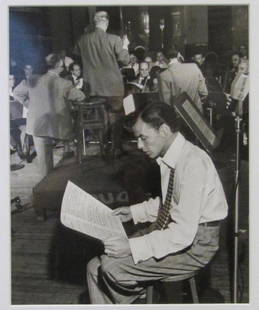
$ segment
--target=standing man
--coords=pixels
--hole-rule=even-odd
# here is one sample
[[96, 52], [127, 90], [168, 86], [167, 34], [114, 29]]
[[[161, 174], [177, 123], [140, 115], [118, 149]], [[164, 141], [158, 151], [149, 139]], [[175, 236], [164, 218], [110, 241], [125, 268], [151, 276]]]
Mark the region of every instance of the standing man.
[[219, 237], [220, 221], [227, 216], [227, 204], [222, 185], [214, 165], [207, 153], [186, 140], [178, 130], [177, 117], [172, 107], [162, 103], [150, 104], [137, 116], [133, 128], [134, 133], [138, 140], [138, 147], [152, 159], [156, 159], [160, 167], [161, 175], [162, 201], [159, 197], [128, 207], [122, 207], [115, 210], [113, 215], [120, 216], [122, 223], [133, 219], [134, 223], [153, 222], [148, 228], [140, 231], [128, 239], [123, 237], [112, 238], [104, 242], [104, 254], [94, 258], [88, 263], [87, 272], [88, 285], [91, 302], [95, 304], [114, 303], [131, 303], [144, 293], [145, 287], [145, 282], [163, 279], [169, 276], [188, 274], [204, 267], [212, 259], [219, 247]]
[[162, 101], [170, 105], [171, 103], [171, 99], [178, 96], [185, 91], [194, 102], [198, 109], [203, 112], [202, 106], [208, 94], [208, 91], [205, 83], [205, 79], [201, 71], [196, 64], [192, 63], [182, 63], [181, 61], [182, 57], [179, 50], [175, 48], [171, 48], [166, 54], [166, 56], [169, 60], [168, 69], [161, 73], [158, 80], [160, 97]]
[[123, 41], [119, 36], [106, 33], [109, 23], [109, 18], [107, 12], [103, 11], [98, 11], [94, 17], [94, 30], [90, 27], [80, 38], [75, 46], [74, 53], [78, 55], [82, 58], [83, 70], [83, 79], [90, 84], [90, 96], [100, 96], [106, 98], [106, 107], [108, 114], [109, 122], [112, 132], [113, 152], [114, 154], [116, 148], [119, 147], [122, 128], [117, 121], [121, 118], [123, 111], [123, 102], [124, 90], [123, 79], [119, 67], [119, 63], [126, 66], [129, 62], [128, 46], [129, 42], [126, 36]]
[[14, 97], [22, 103], [28, 108], [26, 132], [33, 136], [34, 143], [37, 154], [39, 168], [42, 178], [46, 176], [50, 172], [53, 167], [53, 139], [58, 139], [63, 140], [65, 145], [74, 137], [70, 107], [68, 100], [75, 101], [77, 100], [82, 101], [85, 97], [83, 92], [73, 87], [72, 82], [64, 79], [59, 76], [65, 67], [61, 55], [52, 53], [46, 57], [48, 72], [41, 76], [34, 76], [25, 84], [18, 85], [14, 90]]

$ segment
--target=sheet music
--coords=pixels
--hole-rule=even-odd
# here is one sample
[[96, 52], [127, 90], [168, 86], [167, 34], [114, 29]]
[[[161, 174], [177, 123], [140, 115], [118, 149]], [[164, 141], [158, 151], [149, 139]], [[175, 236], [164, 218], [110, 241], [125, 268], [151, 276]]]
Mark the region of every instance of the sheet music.
[[231, 94], [230, 94], [233, 99], [240, 100], [244, 100], [247, 95], [249, 91], [249, 76], [241, 73], [239, 73], [235, 78], [232, 83], [231, 86]]
[[67, 227], [98, 239], [104, 240], [110, 237], [121, 235], [122, 236], [127, 236], [120, 220], [118, 216], [112, 215], [112, 210], [105, 205], [101, 202], [96, 199], [88, 193], [84, 191], [69, 180], [63, 197], [61, 211], [61, 216], [60, 216], [62, 224]]
[[203, 120], [201, 117], [192, 106], [191, 103], [186, 100], [183, 104], [182, 106], [188, 114], [204, 136], [205, 136], [212, 146], [215, 141], [216, 137], [214, 134]]
[[135, 111], [135, 107], [133, 95], [131, 94], [132, 95], [128, 95], [125, 99], [124, 97], [123, 104], [124, 110], [126, 115], [127, 115]]

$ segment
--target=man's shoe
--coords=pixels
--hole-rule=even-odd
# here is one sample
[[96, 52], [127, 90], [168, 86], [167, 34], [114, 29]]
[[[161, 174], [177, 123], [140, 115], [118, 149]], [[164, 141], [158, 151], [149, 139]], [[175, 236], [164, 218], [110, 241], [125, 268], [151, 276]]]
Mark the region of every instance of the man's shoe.
[[24, 168], [25, 165], [21, 164], [12, 164], [10, 167], [11, 171], [14, 171]]
[[34, 152], [31, 154], [27, 154], [26, 157], [26, 161], [29, 163], [31, 163], [33, 160], [37, 155], [36, 151], [32, 151]]
[[10, 155], [14, 154], [16, 151], [15, 147], [14, 149], [10, 148]]

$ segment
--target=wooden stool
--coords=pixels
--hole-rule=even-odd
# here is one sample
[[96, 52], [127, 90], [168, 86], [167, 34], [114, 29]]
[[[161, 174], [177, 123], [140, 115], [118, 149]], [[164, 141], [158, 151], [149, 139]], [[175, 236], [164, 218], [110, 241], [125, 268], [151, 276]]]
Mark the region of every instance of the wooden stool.
[[105, 100], [104, 98], [90, 98], [90, 100], [78, 104], [77, 130], [78, 131], [77, 138], [78, 139], [77, 148], [78, 161], [81, 165], [83, 159], [86, 155], [86, 151], [85, 130], [87, 129], [92, 133], [90, 134], [95, 134], [95, 137], [100, 146], [100, 150], [102, 157], [104, 154], [104, 136], [107, 129], [107, 114], [104, 106]]
[[[190, 286], [193, 303], [199, 303], [196, 284], [195, 280], [195, 276], [197, 272], [193, 272], [185, 275], [180, 275], [168, 277], [162, 280], [158, 280], [163, 283], [172, 282], [176, 282], [181, 281], [188, 280]], [[148, 304], [152, 304], [153, 302], [153, 296], [154, 286], [155, 282], [147, 287], [146, 298], [146, 303]]]

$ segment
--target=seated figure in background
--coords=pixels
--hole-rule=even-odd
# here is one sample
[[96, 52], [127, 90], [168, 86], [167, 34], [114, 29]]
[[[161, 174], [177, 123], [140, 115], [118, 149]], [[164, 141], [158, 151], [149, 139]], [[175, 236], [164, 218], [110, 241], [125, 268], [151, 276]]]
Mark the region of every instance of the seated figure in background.
[[128, 65], [124, 66], [121, 68], [121, 72], [123, 77], [124, 84], [125, 84], [132, 81], [136, 78], [139, 73], [139, 65], [137, 57], [132, 53], [129, 56], [130, 61]]
[[158, 66], [163, 69], [166, 69], [168, 66], [167, 60], [165, 56], [162, 51], [158, 51], [156, 54], [156, 60], [154, 64], [156, 66]]
[[241, 59], [240, 55], [238, 53], [234, 52], [233, 54], [232, 52], [230, 63], [228, 66], [227, 70], [225, 72], [223, 82], [223, 91], [227, 93], [230, 93], [231, 85], [238, 71], [238, 67]]
[[148, 63], [149, 69], [150, 72], [152, 68], [152, 67], [156, 65], [154, 64], [151, 56], [146, 56], [144, 60], [144, 62]]
[[140, 69], [139, 74], [136, 79], [131, 82], [127, 84], [127, 88], [128, 94], [131, 93], [145, 93], [154, 92], [158, 90], [157, 85], [157, 80], [155, 75], [151, 76], [150, 74], [149, 67], [148, 63], [144, 62], [140, 62]]
[[69, 73], [65, 78], [68, 80], [70, 80], [75, 88], [82, 90], [85, 94], [89, 93], [89, 86], [86, 81], [83, 80], [81, 66], [79, 63], [75, 62], [74, 62], [69, 65]]

